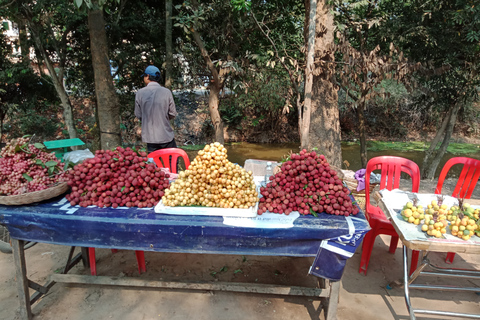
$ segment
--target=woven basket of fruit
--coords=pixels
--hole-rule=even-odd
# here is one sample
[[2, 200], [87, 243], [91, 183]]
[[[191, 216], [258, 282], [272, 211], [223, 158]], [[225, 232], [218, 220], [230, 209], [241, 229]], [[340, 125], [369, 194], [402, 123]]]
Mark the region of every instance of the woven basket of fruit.
[[69, 187], [66, 181], [65, 172], [65, 165], [60, 162], [56, 157], [54, 153], [45, 151], [45, 146], [41, 143], [31, 143], [30, 135], [21, 138], [10, 140], [0, 151], [0, 204], [7, 205], [22, 205], [41, 201], [53, 198], [66, 192]]
[[59, 196], [66, 192], [69, 188], [67, 182], [58, 182], [53, 186], [43, 190], [31, 192], [28, 192], [23, 194], [7, 196], [0, 196], [0, 204], [5, 205], [22, 205], [29, 204], [46, 200]]
[[[352, 182], [350, 179], [345, 179], [344, 181], [347, 186], [350, 190], [353, 195], [356, 195], [365, 196], [365, 189], [363, 189], [359, 191], [357, 191], [358, 181], [355, 179], [354, 178]], [[371, 184], [369, 188], [370, 190], [369, 194], [370, 193], [372, 193], [377, 185], [378, 184]]]

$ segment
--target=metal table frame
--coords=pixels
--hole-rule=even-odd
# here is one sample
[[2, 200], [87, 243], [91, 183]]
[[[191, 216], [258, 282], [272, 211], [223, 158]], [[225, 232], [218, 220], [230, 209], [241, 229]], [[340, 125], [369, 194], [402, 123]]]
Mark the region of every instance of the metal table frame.
[[[50, 275], [49, 279], [45, 284], [41, 285], [27, 278], [27, 271], [23, 240], [11, 239], [12, 243], [16, 274], [18, 295], [20, 302], [20, 318], [28, 320], [33, 318], [31, 307], [37, 301], [44, 295], [48, 293], [55, 283], [67, 283], [95, 285], [123, 286], [144, 288], [196, 290], [237, 292], [279, 295], [286, 295], [303, 296], [315, 298], [324, 298], [326, 302], [321, 304], [325, 309], [325, 320], [335, 320], [337, 308], [339, 300], [340, 281], [331, 282], [327, 279], [319, 278], [319, 288], [275, 285], [252, 283], [217, 282], [198, 282], [166, 281], [148, 280], [137, 277], [131, 277], [127, 278], [121, 277], [81, 275], [66, 274], [72, 267], [81, 261], [88, 267], [87, 248], [81, 248], [82, 252], [73, 257], [75, 247], [71, 248], [65, 268], [61, 274], [54, 274]], [[29, 288], [36, 291], [31, 297], [29, 294]]]
[[[411, 319], [416, 319], [416, 314], [421, 314], [480, 319], [480, 314], [472, 314], [435, 310], [419, 309], [412, 306], [410, 295], [410, 289], [462, 291], [479, 292], [480, 288], [476, 287], [463, 287], [457, 286], [435, 285], [418, 284], [414, 283], [420, 276], [435, 276], [447, 278], [480, 279], [480, 271], [476, 270], [445, 268], [441, 268], [432, 264], [428, 257], [429, 252], [450, 252], [480, 254], [480, 243], [452, 241], [447, 239], [426, 238], [423, 233], [418, 227], [418, 236], [412, 236], [411, 231], [414, 225], [406, 223], [398, 217], [398, 212], [388, 206], [383, 200], [380, 194], [377, 193], [375, 197], [379, 205], [386, 214], [397, 232], [403, 244], [403, 282], [405, 299], [407, 308]], [[408, 271], [409, 261], [407, 253], [408, 249], [422, 251], [422, 258], [421, 263], [412, 275], [408, 276]], [[388, 286], [396, 285], [393, 283]], [[410, 228], [409, 232], [406, 228]]]

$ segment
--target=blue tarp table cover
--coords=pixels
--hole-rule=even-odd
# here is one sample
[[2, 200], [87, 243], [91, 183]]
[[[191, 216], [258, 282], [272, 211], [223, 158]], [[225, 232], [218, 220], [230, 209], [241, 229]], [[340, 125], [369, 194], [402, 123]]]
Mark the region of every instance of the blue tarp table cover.
[[352, 256], [366, 232], [370, 229], [362, 211], [354, 217], [349, 217], [321, 214], [317, 217], [309, 216], [301, 216], [296, 219], [292, 228], [253, 228], [228, 226], [223, 223], [223, 217], [215, 216], [201, 216], [156, 214], [152, 208], [107, 208], [71, 206], [65, 198], [59, 197], [45, 202], [21, 206], [0, 206], [0, 223], [6, 225], [12, 238], [22, 240], [71, 246], [124, 249], [150, 251], [188, 253], [255, 255], [271, 256], [316, 257], [309, 273], [314, 275], [335, 281], [341, 280], [346, 260]]

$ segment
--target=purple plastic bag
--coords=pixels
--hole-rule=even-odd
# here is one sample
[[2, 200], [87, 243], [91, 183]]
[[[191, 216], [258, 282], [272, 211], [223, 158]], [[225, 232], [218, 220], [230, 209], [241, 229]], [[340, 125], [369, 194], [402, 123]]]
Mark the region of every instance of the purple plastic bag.
[[357, 181], [358, 182], [357, 187], [357, 191], [360, 191], [365, 189], [365, 177], [366, 169], [361, 169], [355, 172], [355, 178]]

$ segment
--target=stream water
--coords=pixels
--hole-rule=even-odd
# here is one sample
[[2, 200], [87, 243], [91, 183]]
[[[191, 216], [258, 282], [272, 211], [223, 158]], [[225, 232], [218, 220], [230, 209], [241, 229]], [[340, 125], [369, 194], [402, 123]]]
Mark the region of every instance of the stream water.
[[[299, 145], [295, 143], [281, 144], [263, 144], [241, 143], [239, 144], [226, 145], [229, 160], [243, 166], [246, 159], [254, 159], [279, 161], [292, 151], [299, 152]], [[342, 144], [342, 156], [343, 160], [348, 162], [348, 168], [344, 164], [341, 168], [356, 171], [362, 168], [360, 158], [360, 154], [359, 145], [350, 145]], [[368, 159], [378, 156], [386, 155], [399, 156], [412, 160], [421, 167], [424, 156], [424, 152], [411, 151], [403, 152], [396, 150], [387, 150], [383, 151], [372, 151], [368, 152]], [[458, 156], [463, 156], [478, 159], [480, 159], [480, 152], [475, 153], [458, 155], [449, 153], [445, 154], [438, 167], [435, 178], [437, 178], [443, 166], [448, 159]], [[460, 166], [454, 166], [449, 174], [449, 177], [459, 176]], [[190, 159], [194, 158], [198, 151], [187, 151]]]

